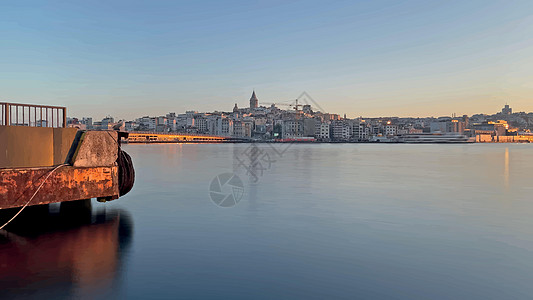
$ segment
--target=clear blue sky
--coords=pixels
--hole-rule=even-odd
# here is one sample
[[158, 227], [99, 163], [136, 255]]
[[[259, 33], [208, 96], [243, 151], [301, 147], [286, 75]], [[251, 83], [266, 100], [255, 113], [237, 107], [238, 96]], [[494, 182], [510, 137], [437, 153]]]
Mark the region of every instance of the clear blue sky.
[[231, 110], [235, 102], [246, 107], [252, 90], [256, 90], [259, 100], [265, 102], [288, 101], [306, 90], [327, 112], [347, 113], [349, 117], [386, 115], [409, 116], [492, 113], [508, 102], [516, 110], [533, 112], [533, 1], [199, 1], [131, 1], [0, 1], [0, 101], [62, 105], [68, 106], [71, 115], [102, 117], [108, 114], [129, 119], [143, 115], [160, 115], [170, 111], [181, 112], [191, 109], [202, 111]]

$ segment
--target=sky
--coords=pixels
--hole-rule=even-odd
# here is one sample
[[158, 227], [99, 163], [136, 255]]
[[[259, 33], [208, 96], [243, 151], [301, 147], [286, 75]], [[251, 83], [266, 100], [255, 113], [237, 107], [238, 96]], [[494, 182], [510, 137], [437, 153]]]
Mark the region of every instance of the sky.
[[68, 116], [101, 118], [110, 115], [122, 120], [148, 115], [153, 116], [189, 110], [206, 111], [230, 111], [236, 102], [241, 107], [247, 107], [253, 89], [262, 103], [290, 102], [305, 91], [327, 112], [359, 116], [440, 116], [498, 112], [506, 102], [516, 111], [533, 111], [533, 1], [527, 1], [267, 1], [0, 1], [0, 101], [68, 106]]

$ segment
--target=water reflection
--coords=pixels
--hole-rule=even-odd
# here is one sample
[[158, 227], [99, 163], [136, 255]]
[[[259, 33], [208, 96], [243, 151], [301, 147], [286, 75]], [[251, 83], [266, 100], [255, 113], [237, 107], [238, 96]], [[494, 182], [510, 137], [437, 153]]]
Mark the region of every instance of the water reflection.
[[[126, 211], [118, 209], [93, 211], [89, 201], [84, 203], [64, 203], [56, 213], [47, 206], [30, 207], [4, 230], [0, 232], [0, 298], [30, 297], [41, 298], [46, 295], [51, 295], [55, 298], [69, 298], [83, 296], [87, 297], [110, 296], [121, 277], [121, 267], [131, 242], [132, 230], [132, 220]], [[1, 220], [6, 219], [3, 215]]]
[[507, 147], [505, 148], [504, 163], [504, 185], [506, 190], [510, 189], [509, 188], [509, 148]]

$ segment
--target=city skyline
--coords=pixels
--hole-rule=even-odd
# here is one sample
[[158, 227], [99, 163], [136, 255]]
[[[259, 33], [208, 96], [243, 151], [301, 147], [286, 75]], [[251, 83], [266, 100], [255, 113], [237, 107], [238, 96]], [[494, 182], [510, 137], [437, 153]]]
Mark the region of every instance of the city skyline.
[[346, 113], [348, 117], [407, 116], [418, 117], [457, 114], [493, 113], [506, 103], [522, 111], [533, 111], [532, 90], [533, 42], [525, 37], [533, 35], [533, 18], [529, 13], [529, 2], [477, 1], [432, 4], [423, 1], [389, 2], [337, 2], [325, 4], [314, 2], [210, 2], [196, 3], [116, 1], [104, 4], [49, 2], [0, 3], [1, 34], [8, 47], [0, 47], [0, 60], [3, 66], [0, 72], [0, 101], [68, 106], [70, 115], [89, 115], [99, 118], [109, 114], [126, 119], [145, 114], [156, 115], [166, 111], [184, 111], [194, 109], [200, 111], [229, 110], [236, 101], [241, 107], [247, 103], [250, 91], [255, 89], [261, 101], [284, 102], [295, 98], [305, 90], [330, 113]]
[[[99, 121], [88, 117], [66, 119], [67, 127], [73, 127], [83, 130], [117, 130], [130, 133], [128, 140], [134, 143], [182, 141], [193, 138], [220, 138], [252, 140], [258, 141], [307, 142], [416, 142], [424, 141], [442, 142], [442, 139], [452, 142], [530, 142], [533, 138], [531, 131], [533, 127], [533, 113], [516, 112], [507, 104], [495, 114], [456, 115], [449, 116], [416, 118], [386, 117], [372, 118], [362, 117], [353, 119], [341, 114], [326, 113], [308, 94], [304, 93], [292, 103], [261, 103], [269, 106], [259, 106], [259, 100], [254, 89], [251, 95], [248, 106], [240, 107], [236, 103], [231, 111], [200, 112], [192, 110], [180, 113], [172, 112], [157, 116], [144, 116], [131, 120], [115, 120], [111, 115]], [[193, 137], [194, 134], [200, 134], [200, 137]]]
[[[366, 118], [430, 118], [447, 117], [467, 115], [469, 116], [476, 115], [492, 115], [500, 112], [503, 106], [512, 106], [507, 101], [493, 111], [468, 113], [455, 112], [447, 114], [435, 115], [437, 114], [427, 115], [387, 115], [383, 114], [379, 115], [366, 115], [362, 114], [350, 116], [346, 111], [327, 111], [319, 104], [322, 109], [316, 107], [313, 103], [314, 99], [308, 99], [304, 96], [307, 92], [303, 92], [299, 98], [300, 111], [302, 106], [307, 104], [311, 105], [313, 110], [319, 112], [344, 116], [349, 119]], [[150, 114], [142, 112], [129, 118], [125, 118], [109, 113], [95, 116], [86, 114], [84, 115], [74, 115], [67, 110], [69, 118], [91, 117], [97, 120], [111, 117], [117, 120], [132, 120], [148, 116], [162, 116], [169, 113], [183, 114], [189, 111], [192, 111], [200, 113], [231, 113], [232, 109], [236, 105], [239, 109], [246, 108], [251, 106], [250, 99], [245, 102], [244, 101], [234, 102], [230, 107], [229, 102], [224, 109], [216, 109], [208, 111], [204, 111], [196, 109], [194, 107], [180, 111], [169, 109]], [[278, 109], [290, 111], [295, 109], [296, 98], [290, 100], [270, 102], [261, 98], [256, 95], [256, 91], [252, 90], [251, 95], [257, 102], [258, 107], [268, 108], [274, 103]], [[533, 111], [524, 111], [519, 108], [514, 110], [515, 113], [521, 112], [532, 113]]]

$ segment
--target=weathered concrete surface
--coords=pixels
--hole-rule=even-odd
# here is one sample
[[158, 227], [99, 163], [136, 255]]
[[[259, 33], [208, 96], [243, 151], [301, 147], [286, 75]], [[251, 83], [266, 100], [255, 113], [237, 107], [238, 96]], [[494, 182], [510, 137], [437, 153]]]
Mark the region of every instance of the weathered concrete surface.
[[118, 156], [118, 133], [115, 131], [88, 131], [83, 134], [78, 151], [74, 158], [73, 167], [89, 167], [112, 166], [115, 164]]
[[[118, 167], [114, 165], [110, 167], [100, 167], [78, 168], [70, 166], [65, 166], [56, 170], [48, 179], [32, 201], [30, 205], [44, 204], [101, 197], [110, 197], [114, 199], [118, 198], [119, 194], [118, 173]], [[0, 209], [22, 206], [29, 200], [38, 187], [53, 168], [41, 168], [0, 169]]]
[[57, 165], [64, 163], [77, 131], [75, 128], [50, 128], [36, 127], [14, 126], [0, 126], [0, 168], [42, 167]]
[[54, 165], [64, 164], [66, 159], [69, 151], [72, 145], [72, 143], [78, 130], [75, 128], [53, 128], [53, 138], [54, 160]]

